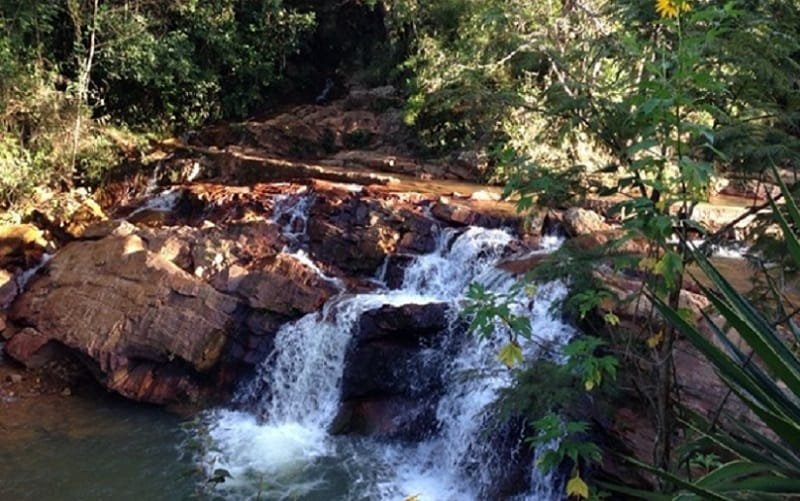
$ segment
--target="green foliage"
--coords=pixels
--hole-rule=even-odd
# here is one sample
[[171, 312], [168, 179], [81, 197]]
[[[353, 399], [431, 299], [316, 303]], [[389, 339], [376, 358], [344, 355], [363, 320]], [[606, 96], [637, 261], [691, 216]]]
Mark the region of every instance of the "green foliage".
[[208, 3], [195, 0], [182, 0], [168, 5], [143, 4], [137, 9], [130, 9], [127, 3], [105, 2], [100, 14], [100, 33], [106, 40], [98, 54], [96, 80], [108, 88], [102, 94], [101, 111], [126, 122], [135, 124], [160, 123], [194, 126], [207, 120], [228, 117], [243, 117], [265, 105], [268, 89], [280, 79], [283, 59], [297, 49], [301, 36], [313, 26], [313, 15], [290, 11], [279, 1], [249, 0], [216, 0]]
[[[694, 257], [702, 271], [709, 277], [714, 288], [703, 288], [704, 293], [727, 323], [744, 340], [745, 346], [737, 345], [727, 331], [707, 316], [717, 342], [712, 341], [667, 304], [655, 298], [656, 306], [665, 318], [693, 343], [717, 370], [725, 383], [762, 421], [767, 430], [753, 427], [742, 422], [734, 422], [732, 430], [715, 430], [707, 423], [689, 423], [702, 436], [702, 440], [724, 451], [726, 461], [697, 480], [683, 479], [656, 469], [648, 468], [674, 482], [682, 493], [678, 495], [682, 500], [692, 494], [696, 497], [726, 499], [756, 496], [760, 498], [800, 495], [800, 362], [800, 357], [791, 345], [800, 338], [800, 331], [792, 318], [785, 319], [781, 329], [767, 320], [759, 310], [732, 287], [729, 283], [701, 253]], [[773, 210], [796, 263], [800, 264], [800, 212], [787, 187], [781, 185], [786, 201], [785, 213], [773, 202]]]
[[[527, 441], [543, 448], [543, 452], [537, 459], [537, 465], [545, 471], [550, 471], [560, 465], [565, 458], [569, 458], [576, 464], [582, 461], [598, 462], [601, 458], [601, 451], [597, 444], [581, 439], [589, 430], [588, 423], [581, 421], [571, 421], [565, 422], [557, 415], [551, 414], [543, 417], [532, 424], [538, 432], [536, 436], [528, 438]], [[555, 443], [556, 447], [548, 447]]]
[[0, 201], [3, 209], [29, 195], [36, 186], [68, 187], [76, 183], [93, 185], [129, 151], [130, 141], [119, 142], [119, 126], [136, 129], [153, 128], [170, 130], [195, 126], [212, 119], [245, 116], [266, 106], [270, 90], [280, 81], [286, 57], [294, 53], [315, 22], [312, 14], [289, 9], [279, 0], [231, 0], [162, 2], [109, 0], [95, 3], [89, 0], [63, 0], [48, 2], [0, 0]]
[[582, 336], [570, 342], [563, 348], [563, 352], [567, 359], [565, 367], [582, 381], [585, 389], [589, 391], [600, 386], [603, 381], [604, 376], [612, 380], [616, 379], [618, 360], [610, 355], [597, 355], [606, 343], [598, 338], [590, 336]]
[[479, 283], [471, 283], [468, 290], [466, 302], [462, 310], [463, 315], [471, 317], [469, 330], [485, 337], [492, 335], [497, 327], [498, 322], [508, 328], [509, 337], [511, 342], [516, 344], [518, 336], [529, 340], [532, 334], [529, 318], [523, 314], [514, 313], [515, 305], [519, 304], [521, 293], [524, 297], [531, 298], [535, 293], [535, 289], [518, 282], [508, 293], [497, 293], [489, 291]]
[[352, 149], [356, 149], [363, 148], [369, 145], [373, 138], [373, 134], [367, 129], [355, 129], [355, 130], [348, 132], [343, 136], [342, 141], [345, 148]]
[[618, 361], [613, 356], [600, 353], [606, 342], [592, 336], [579, 336], [562, 347], [557, 347], [558, 353], [552, 353], [553, 358], [564, 359], [564, 364], [546, 360], [538, 360], [526, 367], [520, 339], [532, 340], [530, 321], [525, 315], [517, 313], [520, 299], [534, 295], [534, 289], [519, 281], [509, 293], [491, 293], [477, 283], [470, 285], [463, 313], [471, 317], [470, 331], [485, 337], [493, 335], [498, 328], [502, 328], [510, 340], [499, 349], [498, 359], [510, 369], [517, 367], [514, 387], [502, 391], [498, 404], [501, 411], [499, 418], [504, 419], [511, 415], [520, 415], [527, 418], [536, 431], [535, 435], [528, 438], [528, 442], [536, 446], [539, 453], [536, 463], [546, 472], [570, 459], [573, 465], [573, 474], [567, 486], [568, 496], [589, 497], [590, 489], [580, 475], [581, 464], [600, 461], [601, 452], [597, 444], [586, 440], [589, 424], [569, 417], [583, 394], [582, 388], [587, 392], [600, 388], [603, 381], [616, 379]]
[[585, 196], [586, 192], [582, 175], [584, 166], [571, 166], [560, 169], [535, 165], [527, 158], [521, 158], [510, 149], [506, 149], [496, 160], [497, 164], [495, 175], [501, 175], [509, 179], [504, 188], [503, 198], [509, 198], [513, 194], [518, 194], [516, 204], [518, 211], [526, 211], [534, 207], [552, 209], [562, 208], [578, 205]]

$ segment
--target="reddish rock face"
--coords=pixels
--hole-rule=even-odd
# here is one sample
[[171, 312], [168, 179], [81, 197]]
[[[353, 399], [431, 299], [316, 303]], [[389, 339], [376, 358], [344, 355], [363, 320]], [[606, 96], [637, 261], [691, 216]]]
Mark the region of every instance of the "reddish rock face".
[[42, 366], [47, 360], [49, 353], [45, 353], [45, 348], [51, 340], [34, 329], [30, 328], [26, 328], [15, 334], [10, 338], [5, 347], [6, 353], [17, 360], [22, 361], [30, 368], [37, 368]]
[[235, 290], [237, 294], [245, 299], [251, 307], [291, 317], [317, 311], [337, 290], [331, 281], [324, 279], [313, 269], [296, 258], [286, 254], [279, 254], [274, 259], [244, 276]]
[[[103, 385], [131, 399], [157, 403], [187, 403], [225, 394], [242, 374], [264, 359], [271, 349], [276, 331], [288, 320], [317, 310], [342, 287], [354, 293], [376, 286], [367, 280], [390, 257], [388, 280], [397, 284], [402, 280], [402, 263], [436, 248], [436, 227], [470, 224], [519, 227], [520, 218], [484, 202], [458, 197], [446, 198], [387, 187], [347, 185], [313, 180], [304, 185], [283, 183], [227, 186], [218, 180], [172, 187], [176, 204], [173, 209], [158, 208], [139, 217], [98, 222], [82, 227], [77, 240], [63, 247], [19, 296], [15, 274], [0, 272], [0, 305], [15, 302], [9, 312], [6, 352], [26, 365], [37, 366], [60, 354], [74, 354]], [[446, 326], [443, 304], [386, 309], [365, 315], [350, 357], [354, 370], [345, 378], [349, 398], [360, 399], [357, 407], [374, 416], [389, 416], [402, 400], [415, 402], [407, 410], [423, 408], [420, 388], [425, 388], [426, 396], [435, 395], [440, 375], [420, 372], [420, 346], [436, 340]], [[294, 221], [280, 204], [307, 204], [307, 216]], [[297, 246], [306, 249], [313, 264], [285, 250]], [[111, 213], [130, 216], [143, 201], [139, 201]], [[409, 416], [400, 416], [398, 422], [414, 422]]]
[[330, 263], [347, 272], [358, 274], [372, 274], [381, 264], [387, 255], [395, 252], [400, 236], [396, 217], [392, 216], [391, 211], [378, 200], [364, 199], [351, 192], [337, 193], [321, 193], [311, 210], [308, 228], [309, 247], [312, 255], [319, 260]]
[[88, 357], [106, 378], [108, 387], [128, 396], [154, 395], [152, 402], [163, 402], [158, 396], [166, 392], [132, 391], [130, 380], [141, 380], [138, 361], [148, 361], [156, 365], [165, 365], [177, 361], [198, 373], [207, 372], [216, 365], [223, 351], [228, 331], [232, 328], [237, 302], [234, 298], [220, 293], [162, 257], [147, 250], [144, 242], [139, 236], [113, 237], [69, 244], [48, 265], [46, 273], [34, 279], [25, 293], [14, 304], [9, 315], [11, 320], [30, 327], [11, 338], [7, 352], [25, 364], [38, 352], [35, 345], [55, 341]]

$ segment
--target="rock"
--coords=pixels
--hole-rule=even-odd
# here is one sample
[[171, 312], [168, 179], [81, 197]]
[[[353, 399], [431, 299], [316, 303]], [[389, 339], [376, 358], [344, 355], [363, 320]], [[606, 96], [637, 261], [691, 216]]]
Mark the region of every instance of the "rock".
[[434, 217], [451, 226], [456, 226], [460, 227], [473, 225], [488, 228], [508, 228], [521, 229], [524, 225], [524, 219], [518, 215], [511, 204], [503, 204], [496, 202], [487, 202], [479, 200], [463, 199], [458, 200], [448, 197], [440, 197], [431, 207], [431, 212]]
[[606, 223], [602, 216], [593, 211], [580, 208], [570, 208], [565, 212], [562, 223], [566, 232], [573, 237], [611, 231], [612, 226]]
[[458, 226], [466, 226], [476, 224], [479, 215], [465, 206], [452, 204], [447, 199], [441, 199], [432, 206], [431, 213], [437, 218], [450, 224]]
[[6, 317], [6, 313], [2, 311], [0, 311], [0, 334], [4, 332], [5, 331], [7, 326]]
[[384, 341], [376, 341], [362, 344], [357, 343], [348, 350], [345, 361], [346, 368], [342, 377], [342, 398], [345, 402], [350, 399], [371, 396], [394, 396], [421, 397], [438, 389], [442, 382], [440, 369], [445, 360], [438, 356], [439, 368], [433, 360], [427, 360], [421, 346], [411, 346]]
[[384, 306], [365, 312], [356, 327], [345, 357], [345, 367], [342, 377], [342, 405], [334, 427], [340, 433], [374, 434], [412, 439], [420, 437], [435, 427], [435, 410], [442, 387], [443, 370], [452, 347], [452, 337], [447, 333], [450, 322], [447, 315], [448, 305], [443, 302], [422, 305]]
[[259, 269], [249, 273], [240, 280], [236, 293], [245, 299], [251, 307], [261, 309], [288, 316], [297, 316], [316, 311], [338, 290], [331, 282], [321, 277], [317, 271], [293, 256], [286, 254], [280, 254]]
[[470, 197], [471, 200], [484, 201], [499, 201], [501, 198], [501, 194], [497, 193], [487, 190], [479, 190], [472, 193]]
[[382, 263], [386, 256], [395, 252], [400, 238], [396, 223], [390, 223], [391, 213], [376, 200], [359, 198], [350, 192], [345, 192], [337, 196], [329, 192], [318, 198], [311, 209], [308, 226], [309, 247], [312, 255], [317, 259], [333, 264], [345, 271], [360, 275], [372, 275]]
[[49, 245], [42, 232], [35, 226], [28, 224], [13, 224], [0, 226], [0, 267], [17, 266], [22, 268], [27, 267], [38, 261]]
[[449, 323], [448, 316], [448, 305], [444, 303], [431, 303], [422, 305], [410, 304], [399, 306], [391, 306], [387, 305], [365, 312], [361, 317], [354, 337], [359, 343], [383, 339], [387, 339], [400, 344], [415, 345], [421, 337], [434, 335], [447, 329]]
[[80, 205], [70, 216], [65, 226], [65, 231], [71, 236], [75, 238], [80, 238], [87, 228], [98, 222], [107, 220], [108, 218], [101, 207], [91, 198], [86, 198]]
[[332, 434], [354, 434], [406, 440], [420, 440], [435, 430], [436, 422], [436, 407], [434, 398], [421, 401], [400, 397], [377, 397], [372, 398], [352, 400], [343, 404], [331, 427]]
[[164, 258], [147, 250], [144, 240], [137, 236], [110, 236], [98, 241], [79, 241], [67, 245], [50, 262], [48, 269], [13, 305], [8, 318], [30, 327], [13, 336], [6, 346], [8, 354], [27, 365], [46, 344], [54, 342], [82, 354], [109, 388], [127, 396], [162, 403], [161, 396], [170, 392], [152, 393], [131, 385], [129, 381], [159, 380], [163, 373], [171, 377], [180, 372], [186, 374], [207, 372], [219, 362], [229, 332], [235, 328], [233, 315], [237, 307], [237, 300], [215, 290]]
[[543, 253], [538, 253], [523, 257], [514, 257], [506, 259], [498, 263], [497, 267], [512, 274], [519, 275], [527, 273], [533, 270], [547, 258], [549, 254]]
[[64, 242], [81, 237], [85, 229], [97, 222], [108, 219], [106, 215], [98, 203], [90, 197], [87, 191], [81, 188], [69, 191], [56, 193], [51, 192], [41, 193], [36, 202], [37, 209], [31, 214], [32, 220], [39, 226], [50, 233], [55, 240]]
[[776, 184], [761, 182], [757, 180], [737, 179], [731, 179], [726, 186], [718, 192], [722, 195], [731, 196], [752, 199], [765, 200], [779, 196], [781, 192], [780, 188]]
[[[653, 307], [651, 301], [646, 295], [642, 294], [643, 288], [641, 280], [627, 277], [615, 273], [595, 271], [595, 275], [615, 297], [601, 305], [604, 310], [613, 312], [622, 318], [634, 320], [649, 321]], [[684, 289], [680, 291], [679, 302], [679, 308], [684, 308], [690, 311], [693, 318], [699, 321], [702, 317], [702, 311], [707, 309], [710, 305], [709, 300], [702, 295]]]
[[117, 219], [115, 220], [107, 220], [98, 222], [86, 227], [81, 234], [81, 239], [94, 240], [104, 238], [110, 236], [114, 236], [123, 237], [133, 235], [137, 230], [136, 226], [125, 220]]
[[7, 308], [17, 296], [19, 292], [15, 275], [1, 268], [0, 269], [0, 309]]
[[7, 381], [13, 384], [17, 384], [21, 383], [23, 379], [22, 375], [18, 374], [9, 374], [7, 377]]
[[[521, 418], [506, 418], [502, 420], [497, 416], [486, 416], [480, 432], [485, 434], [485, 440], [491, 445], [492, 455], [482, 461], [481, 467], [487, 472], [487, 477], [493, 480], [489, 483], [481, 485], [479, 499], [512, 499], [530, 488], [531, 475], [534, 459], [533, 452], [523, 437], [533, 435]], [[461, 461], [461, 468], [469, 467], [474, 464], [475, 458], [463, 457]], [[559, 472], [554, 472], [554, 477]]]
[[580, 235], [572, 238], [568, 241], [567, 245], [586, 251], [597, 250], [598, 248], [608, 244], [613, 241], [621, 241], [621, 244], [617, 244], [613, 247], [616, 252], [619, 252], [643, 256], [647, 255], [650, 248], [650, 243], [644, 238], [640, 236], [636, 236], [629, 238], [624, 230], [613, 228], [609, 230]]
[[72, 392], [70, 388], [69, 387], [65, 387], [60, 393], [61, 396], [68, 397], [72, 395]]
[[384, 280], [387, 286], [391, 289], [397, 289], [401, 287], [404, 281], [406, 268], [414, 261], [415, 257], [411, 255], [398, 254], [394, 254], [387, 257], [386, 270]]
[[6, 343], [4, 347], [5, 352], [13, 358], [23, 363], [29, 368], [41, 368], [58, 357], [57, 349], [50, 339], [42, 335], [34, 329], [28, 327], [14, 334]]

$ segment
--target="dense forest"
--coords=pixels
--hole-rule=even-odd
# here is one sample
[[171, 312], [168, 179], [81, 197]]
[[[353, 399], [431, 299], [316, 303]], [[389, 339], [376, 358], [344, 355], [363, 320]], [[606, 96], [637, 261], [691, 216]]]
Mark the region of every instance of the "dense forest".
[[[97, 190], [121, 168], [152, 170], [147, 155], [170, 137], [186, 137], [206, 127], [274, 115], [296, 105], [325, 105], [355, 89], [392, 88], [399, 98], [408, 149], [424, 161], [447, 162], [466, 153], [480, 160], [482, 184], [504, 187], [504, 194], [531, 223], [560, 219], [563, 211], [601, 198], [616, 229], [600, 239], [571, 239], [509, 292], [492, 292], [474, 284], [464, 305], [475, 336], [489, 336], [500, 323], [509, 330], [497, 357], [515, 373], [515, 385], [501, 396], [501, 407], [529, 421], [533, 446], [559, 444], [537, 460], [541, 467], [564, 473], [567, 496], [576, 498], [761, 499], [800, 495], [800, 335], [796, 306], [783, 290], [795, 286], [800, 250], [797, 170], [800, 166], [800, 3], [796, 0], [323, 0], [49, 0], [0, 0], [0, 219], [18, 223], [35, 207], [38, 191]], [[609, 445], [593, 439], [595, 423], [586, 417], [587, 402], [611, 402], [636, 394], [656, 430], [651, 459], [619, 459], [657, 486], [658, 494], [594, 473]], [[552, 360], [526, 365], [521, 344], [534, 334], [512, 305], [534, 280], [569, 280], [565, 310], [585, 334], [568, 343]], [[689, 340], [730, 390], [758, 418], [759, 426], [707, 419], [684, 406], [674, 361], [678, 340]], [[733, 287], [709, 256], [744, 217], [754, 217], [743, 240], [750, 244], [754, 286], [746, 293]], [[694, 213], [726, 184], [757, 195], [737, 222], [716, 226], [698, 222]], [[617, 274], [639, 282], [636, 309], [643, 300], [650, 309], [635, 322], [621, 318], [631, 302], [617, 302], [611, 277]], [[710, 302], [701, 312], [693, 311], [684, 297], [689, 287]]]

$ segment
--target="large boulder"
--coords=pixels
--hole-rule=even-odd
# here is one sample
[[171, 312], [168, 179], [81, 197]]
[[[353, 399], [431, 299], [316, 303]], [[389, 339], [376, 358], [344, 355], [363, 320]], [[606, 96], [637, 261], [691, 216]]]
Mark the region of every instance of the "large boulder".
[[422, 305], [384, 306], [365, 312], [359, 320], [345, 358], [345, 367], [342, 378], [342, 404], [333, 428], [336, 433], [372, 434], [410, 439], [418, 439], [436, 427], [435, 409], [442, 389], [444, 369], [451, 338], [448, 334], [450, 325], [447, 303], [432, 303]]
[[81, 354], [95, 373], [107, 387], [131, 398], [161, 403], [182, 398], [197, 398], [195, 376], [210, 372], [219, 362], [229, 334], [235, 327], [235, 314], [238, 304], [235, 298], [217, 291], [162, 256], [147, 250], [145, 241], [136, 235], [112, 236], [95, 241], [80, 241], [69, 244], [53, 258], [43, 273], [32, 280], [27, 289], [13, 304], [9, 316], [13, 322], [29, 327], [9, 340], [6, 351], [24, 364], [32, 361], [38, 351], [36, 347], [55, 342]]

